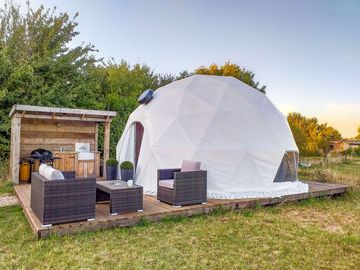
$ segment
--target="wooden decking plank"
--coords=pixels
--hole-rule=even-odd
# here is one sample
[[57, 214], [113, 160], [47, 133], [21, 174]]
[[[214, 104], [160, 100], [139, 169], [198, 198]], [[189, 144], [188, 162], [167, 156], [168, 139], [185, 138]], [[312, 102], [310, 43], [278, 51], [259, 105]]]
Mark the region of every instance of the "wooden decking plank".
[[23, 185], [19, 185], [15, 187], [16, 194], [20, 203], [23, 207], [29, 208], [30, 206], [30, 201], [26, 195], [24, 190], [22, 186]]
[[184, 206], [180, 208], [175, 208], [170, 205], [158, 201], [155, 196], [144, 195], [144, 211], [128, 213], [114, 216], [110, 215], [109, 204], [97, 204], [95, 221], [85, 221], [54, 225], [48, 228], [44, 228], [30, 208], [31, 185], [20, 185], [14, 187], [20, 204], [31, 227], [35, 234], [39, 237], [48, 237], [51, 233], [68, 234], [75, 233], [81, 231], [91, 231], [99, 229], [104, 229], [114, 227], [122, 227], [131, 226], [137, 223], [141, 217], [145, 217], [152, 221], [158, 221], [169, 216], [190, 216], [198, 214], [207, 214], [220, 206], [226, 209], [240, 209], [254, 207], [258, 204], [265, 206], [301, 200], [312, 197], [330, 196], [344, 193], [350, 187], [346, 185], [315, 182], [308, 182], [309, 186], [309, 193], [289, 195], [275, 198], [266, 198], [244, 199], [227, 200], [209, 199], [207, 204], [201, 205], [202, 204], [188, 206]]
[[97, 204], [96, 206], [95, 219], [100, 221], [103, 222], [107, 220], [105, 213], [106, 212], [102, 209], [104, 208], [102, 204]]

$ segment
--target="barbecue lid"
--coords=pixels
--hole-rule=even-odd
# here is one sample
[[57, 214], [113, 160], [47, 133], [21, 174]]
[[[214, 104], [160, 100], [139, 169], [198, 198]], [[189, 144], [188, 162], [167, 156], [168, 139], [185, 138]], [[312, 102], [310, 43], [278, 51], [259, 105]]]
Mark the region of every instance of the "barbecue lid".
[[53, 155], [51, 151], [43, 149], [36, 149], [31, 152], [31, 158], [38, 159], [52, 159]]

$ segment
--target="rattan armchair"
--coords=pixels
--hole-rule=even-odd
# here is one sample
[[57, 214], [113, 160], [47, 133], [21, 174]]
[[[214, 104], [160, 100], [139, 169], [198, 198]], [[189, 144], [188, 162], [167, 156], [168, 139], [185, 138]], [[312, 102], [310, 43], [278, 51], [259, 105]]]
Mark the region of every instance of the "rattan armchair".
[[[207, 201], [207, 171], [201, 170], [197, 171], [193, 171], [181, 172], [180, 167], [175, 169], [159, 169], [157, 175], [157, 199], [162, 202], [170, 204], [174, 206], [182, 206], [186, 205], [206, 203]], [[170, 179], [174, 185], [170, 186], [165, 186], [161, 185], [161, 181]]]
[[64, 223], [85, 220], [91, 220], [95, 219], [96, 191], [96, 178], [75, 178], [75, 172], [63, 172], [65, 179], [63, 180], [49, 180], [38, 173], [32, 173], [31, 194], [31, 208], [43, 226], [49, 226], [53, 224]]

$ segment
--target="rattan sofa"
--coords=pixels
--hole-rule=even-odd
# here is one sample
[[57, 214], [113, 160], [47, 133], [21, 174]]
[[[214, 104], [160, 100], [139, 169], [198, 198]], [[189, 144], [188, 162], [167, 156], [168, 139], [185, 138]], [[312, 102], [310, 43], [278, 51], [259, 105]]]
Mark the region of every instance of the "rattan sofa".
[[64, 223], [85, 220], [91, 220], [95, 219], [96, 191], [96, 177], [75, 179], [75, 172], [63, 172], [65, 180], [49, 180], [38, 173], [32, 173], [31, 194], [31, 208], [43, 226], [48, 226], [54, 224]]
[[[159, 201], [167, 203], [177, 207], [187, 205], [205, 203], [207, 202], [207, 171], [201, 170], [197, 171], [193, 171], [181, 172], [181, 168], [177, 168], [173, 169], [159, 169], [157, 175], [157, 198]], [[159, 185], [160, 181], [169, 179], [173, 179], [173, 187], [166, 187]]]

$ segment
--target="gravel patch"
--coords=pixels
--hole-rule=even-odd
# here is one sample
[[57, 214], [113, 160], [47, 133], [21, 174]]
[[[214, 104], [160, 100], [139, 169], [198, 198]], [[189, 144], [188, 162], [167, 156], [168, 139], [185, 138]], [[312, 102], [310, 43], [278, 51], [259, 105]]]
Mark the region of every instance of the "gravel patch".
[[14, 205], [18, 203], [18, 201], [16, 197], [17, 196], [0, 196], [0, 207], [2, 207], [10, 205]]

